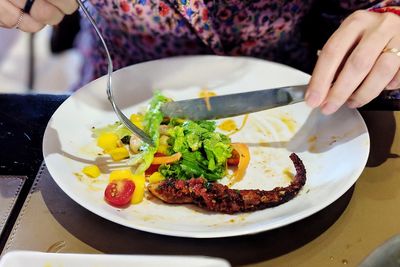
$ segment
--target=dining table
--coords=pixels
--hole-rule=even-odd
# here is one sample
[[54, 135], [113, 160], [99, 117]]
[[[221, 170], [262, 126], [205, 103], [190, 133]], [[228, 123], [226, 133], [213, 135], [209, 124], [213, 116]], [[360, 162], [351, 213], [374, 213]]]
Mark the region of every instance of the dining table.
[[0, 250], [2, 256], [11, 251], [20, 250], [60, 253], [115, 254], [138, 255], [197, 255], [223, 258], [233, 266], [357, 266], [373, 251], [386, 241], [400, 233], [400, 111], [400, 102], [394, 99], [376, 99], [359, 110], [367, 126], [370, 138], [370, 152], [367, 164], [358, 180], [350, 189], [334, 202], [323, 209], [305, 218], [285, 226], [259, 233], [232, 237], [216, 238], [190, 238], [169, 236], [150, 233], [126, 227], [107, 220], [87, 210], [75, 202], [57, 186], [49, 173], [43, 160], [42, 149], [43, 135], [47, 124], [53, 113], [71, 95], [65, 94], [0, 94]]

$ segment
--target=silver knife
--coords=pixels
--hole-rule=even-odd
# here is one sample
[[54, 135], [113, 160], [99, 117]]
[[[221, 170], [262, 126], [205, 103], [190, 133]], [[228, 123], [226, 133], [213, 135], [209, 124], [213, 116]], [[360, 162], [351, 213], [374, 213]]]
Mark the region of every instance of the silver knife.
[[297, 85], [271, 89], [267, 89], [227, 95], [215, 96], [209, 98], [209, 106], [204, 98], [199, 98], [165, 103], [160, 107], [164, 115], [172, 118], [181, 118], [195, 120], [200, 120], [217, 119], [236, 116], [260, 111], [286, 105], [297, 103], [304, 100], [304, 96], [307, 86], [308, 85]]

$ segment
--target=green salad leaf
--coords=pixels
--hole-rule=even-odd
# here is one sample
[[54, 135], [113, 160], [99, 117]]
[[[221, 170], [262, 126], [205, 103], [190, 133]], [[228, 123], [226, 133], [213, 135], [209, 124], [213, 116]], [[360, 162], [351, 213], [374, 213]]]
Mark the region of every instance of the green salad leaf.
[[193, 177], [203, 177], [211, 181], [215, 181], [226, 175], [226, 161], [231, 155], [232, 151], [230, 138], [225, 135], [215, 132], [217, 124], [213, 121], [191, 121], [171, 120], [169, 125], [172, 127], [169, 131], [170, 136], [169, 143], [171, 146], [170, 154], [179, 152], [183, 155], [178, 162], [171, 164], [165, 164], [160, 166], [159, 170], [164, 177], [174, 177], [180, 179], [189, 179]]
[[153, 142], [154, 146], [144, 143], [141, 147], [141, 152], [130, 159], [128, 165], [138, 165], [135, 172], [136, 174], [140, 174], [144, 173], [146, 169], [150, 166], [153, 160], [154, 155], [157, 151], [159, 144], [159, 137], [160, 139], [159, 129], [164, 117], [160, 109], [162, 104], [171, 100], [169, 99], [158, 92], [156, 92], [149, 104], [145, 115], [143, 123], [144, 127], [144, 131], [149, 135]]
[[[189, 179], [193, 177], [203, 177], [211, 181], [215, 181], [222, 178], [226, 175], [226, 160], [231, 157], [232, 153], [231, 141], [229, 137], [223, 134], [216, 132], [216, 123], [213, 121], [197, 121], [183, 120], [176, 118], [172, 118], [167, 122], [168, 128], [168, 155], [180, 152], [182, 156], [179, 161], [169, 164], [164, 164], [159, 167], [159, 172], [166, 177], [171, 177], [179, 179]], [[171, 100], [157, 92], [153, 97], [149, 104], [143, 120], [144, 131], [150, 136], [153, 142], [154, 146], [149, 145], [145, 143], [140, 147], [140, 152], [132, 157], [128, 160], [128, 166], [136, 166], [135, 174], [142, 174], [151, 164], [158, 149], [160, 141], [160, 126], [164, 121], [164, 116], [160, 109], [162, 104]], [[120, 121], [102, 128], [92, 130], [96, 137], [103, 133], [108, 132], [116, 133], [119, 137], [127, 142], [132, 134]]]

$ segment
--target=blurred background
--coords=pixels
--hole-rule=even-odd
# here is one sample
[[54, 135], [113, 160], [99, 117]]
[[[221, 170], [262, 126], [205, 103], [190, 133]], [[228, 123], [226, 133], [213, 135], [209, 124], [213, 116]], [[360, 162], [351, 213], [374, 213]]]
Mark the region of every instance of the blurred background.
[[22, 32], [16, 29], [4, 29], [0, 28], [0, 93], [27, 93], [31, 92], [40, 93], [67, 93], [74, 85], [78, 80], [82, 59], [78, 52], [73, 48], [73, 42], [79, 29], [79, 16], [76, 14], [66, 18], [58, 27], [47, 27], [38, 33], [34, 34], [30, 34]]

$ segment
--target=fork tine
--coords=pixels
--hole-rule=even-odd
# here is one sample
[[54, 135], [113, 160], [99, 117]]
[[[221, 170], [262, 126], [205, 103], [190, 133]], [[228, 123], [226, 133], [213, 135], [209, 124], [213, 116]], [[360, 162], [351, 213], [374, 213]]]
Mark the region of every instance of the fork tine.
[[96, 33], [100, 40], [106, 52], [108, 63], [108, 69], [107, 94], [108, 98], [119, 120], [131, 131], [136, 135], [143, 141], [150, 145], [154, 145], [152, 139], [143, 131], [132, 123], [122, 112], [118, 107], [115, 102], [113, 97], [112, 86], [112, 80], [113, 66], [111, 57], [107, 46], [105, 41], [100, 32], [94, 20], [81, 0], [76, 0], [81, 8], [83, 12], [91, 24], [94, 28]]

